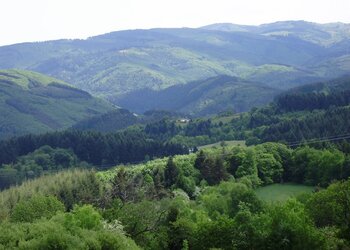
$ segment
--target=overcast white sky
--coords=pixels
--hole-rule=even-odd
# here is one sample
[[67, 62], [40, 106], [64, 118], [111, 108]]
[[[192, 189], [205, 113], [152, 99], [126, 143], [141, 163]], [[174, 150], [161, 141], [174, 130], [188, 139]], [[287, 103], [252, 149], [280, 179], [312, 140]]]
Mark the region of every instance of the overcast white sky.
[[258, 24], [284, 20], [304, 20], [323, 23], [332, 22], [343, 22], [350, 23], [350, 0], [217, 0], [213, 1], [209, 0], [1, 0], [0, 25], [0, 45], [31, 41], [39, 41], [66, 38], [84, 38], [117, 30], [162, 27], [198, 27], [213, 23], [226, 22], [242, 24]]

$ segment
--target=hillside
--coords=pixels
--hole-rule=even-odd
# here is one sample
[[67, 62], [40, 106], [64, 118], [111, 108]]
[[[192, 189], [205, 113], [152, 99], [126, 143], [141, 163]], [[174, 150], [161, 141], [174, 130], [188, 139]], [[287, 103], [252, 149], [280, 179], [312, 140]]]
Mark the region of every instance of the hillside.
[[116, 98], [113, 102], [128, 109], [138, 112], [143, 112], [147, 110], [156, 109], [172, 110], [198, 116], [203, 115], [214, 114], [226, 110], [233, 110], [237, 112], [249, 111], [252, 107], [265, 105], [272, 100], [279, 91], [275, 89], [259, 84], [228, 76], [217, 76], [205, 80], [192, 82], [187, 84], [173, 86], [161, 91], [157, 91], [146, 89], [141, 90], [130, 93], [121, 98]]
[[172, 86], [208, 78], [219, 75], [228, 75], [241, 78], [249, 81], [262, 82], [270, 86], [285, 89], [314, 81], [336, 77], [345, 74], [350, 69], [348, 45], [349, 41], [348, 24], [313, 24], [301, 22], [283, 22], [263, 25], [258, 27], [230, 25], [224, 29], [219, 27], [192, 29], [187, 28], [177, 29], [161, 29], [120, 31], [93, 37], [85, 40], [62, 40], [34, 43], [26, 43], [0, 47], [0, 68], [17, 68], [33, 70], [61, 79], [93, 94], [113, 100], [131, 92], [144, 89], [161, 90]]
[[19, 70], [1, 70], [0, 73], [0, 137], [1, 139], [16, 135], [20, 135], [28, 133], [39, 133], [57, 130], [69, 127], [79, 121], [86, 118], [109, 111], [114, 109], [111, 105], [104, 101], [93, 97], [88, 93], [71, 86], [59, 80], [34, 72]]

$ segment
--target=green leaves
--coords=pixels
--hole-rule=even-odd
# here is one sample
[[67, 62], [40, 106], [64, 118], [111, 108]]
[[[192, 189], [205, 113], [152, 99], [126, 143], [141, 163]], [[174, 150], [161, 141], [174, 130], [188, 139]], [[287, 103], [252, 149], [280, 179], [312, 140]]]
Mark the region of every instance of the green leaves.
[[55, 197], [51, 196], [42, 196], [38, 195], [33, 197], [27, 201], [22, 201], [18, 203], [15, 207], [11, 216], [11, 220], [15, 222], [32, 222], [41, 218], [46, 218], [48, 219], [54, 216], [58, 212], [64, 212], [65, 210], [64, 204]]
[[122, 231], [118, 230], [110, 230], [109, 227], [103, 227], [102, 217], [95, 208], [90, 205], [77, 206], [69, 213], [60, 213], [48, 220], [44, 218], [30, 223], [4, 223], [0, 224], [0, 248], [11, 249], [87, 249], [139, 249], [131, 239], [126, 237]]

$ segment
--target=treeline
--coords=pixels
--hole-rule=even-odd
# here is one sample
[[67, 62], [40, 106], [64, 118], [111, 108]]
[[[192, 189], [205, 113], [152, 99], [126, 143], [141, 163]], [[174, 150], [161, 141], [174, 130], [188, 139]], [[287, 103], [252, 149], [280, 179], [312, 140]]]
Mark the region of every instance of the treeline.
[[129, 130], [131, 131], [103, 134], [98, 132], [71, 130], [66, 131], [50, 133], [39, 135], [28, 135], [10, 139], [5, 141], [0, 141], [0, 164], [14, 163], [19, 156], [25, 155], [45, 145], [55, 148], [60, 148], [71, 149], [79, 159], [94, 165], [99, 165], [125, 163], [142, 161], [146, 158], [158, 157], [177, 154], [184, 154], [188, 153], [188, 149], [182, 145], [172, 143], [168, 143], [155, 139], [150, 139], [146, 134], [141, 131]]

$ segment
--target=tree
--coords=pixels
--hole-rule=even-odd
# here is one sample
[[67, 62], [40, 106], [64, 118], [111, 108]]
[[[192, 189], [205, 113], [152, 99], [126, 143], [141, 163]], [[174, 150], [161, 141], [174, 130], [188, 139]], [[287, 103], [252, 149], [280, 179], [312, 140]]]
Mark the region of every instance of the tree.
[[199, 153], [197, 153], [196, 159], [194, 165], [194, 167], [200, 170], [201, 170], [201, 169], [203, 166], [203, 164], [207, 156], [205, 154], [203, 150], [200, 150]]
[[129, 177], [127, 172], [123, 167], [118, 170], [118, 171], [114, 178], [112, 179], [111, 183], [112, 187], [111, 192], [111, 197], [112, 199], [117, 198], [121, 199], [124, 203], [125, 202], [131, 199], [132, 199], [133, 189], [132, 187], [131, 189]]
[[259, 153], [256, 162], [257, 160], [258, 177], [262, 180], [265, 185], [274, 183], [279, 182], [281, 181], [283, 170], [281, 163], [276, 160], [272, 154], [266, 153]]
[[33, 197], [27, 201], [22, 201], [18, 203], [15, 207], [11, 216], [11, 220], [17, 222], [32, 222], [38, 219], [43, 218], [50, 218], [58, 212], [63, 212], [65, 209], [64, 204], [57, 199], [56, 197], [52, 196], [38, 196]]
[[165, 186], [169, 188], [170, 187], [177, 183], [179, 176], [179, 170], [175, 164], [173, 158], [174, 157], [169, 157], [165, 168], [164, 175], [165, 182]]
[[211, 171], [211, 176], [210, 181], [207, 182], [210, 184], [219, 184], [222, 180], [226, 180], [228, 179], [228, 175], [226, 167], [225, 167], [223, 159], [219, 156], [217, 157], [216, 157], [214, 166], [212, 170]]
[[338, 227], [342, 231], [342, 236], [348, 240], [350, 240], [350, 180], [335, 183], [331, 185], [326, 189], [318, 192], [311, 196], [306, 205], [309, 212], [318, 227], [334, 226]]
[[266, 242], [271, 249], [326, 249], [324, 236], [315, 228], [312, 221], [306, 212], [304, 206], [300, 203], [292, 199], [281, 205], [276, 205], [269, 208], [268, 214], [271, 218], [268, 227], [270, 228], [270, 232]]
[[258, 172], [256, 159], [256, 155], [254, 149], [248, 149], [244, 158], [241, 165], [237, 168], [237, 170], [235, 174], [235, 177], [240, 178], [245, 177], [249, 177], [252, 181], [254, 186], [258, 185], [260, 181], [259, 182], [258, 176]]

